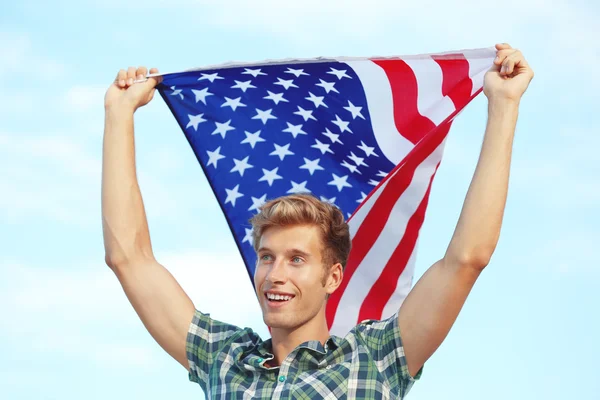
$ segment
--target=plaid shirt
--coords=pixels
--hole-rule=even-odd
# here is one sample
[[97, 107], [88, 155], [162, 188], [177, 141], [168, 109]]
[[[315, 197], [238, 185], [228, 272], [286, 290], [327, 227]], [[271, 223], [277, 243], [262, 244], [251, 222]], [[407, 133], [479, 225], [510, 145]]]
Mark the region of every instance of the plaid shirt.
[[303, 399], [309, 400], [322, 399], [378, 399], [403, 398], [421, 374], [421, 370], [414, 379], [409, 373], [397, 321], [397, 313], [388, 319], [380, 321], [366, 321], [356, 326], [343, 338], [333, 336], [323, 345], [318, 341], [309, 341], [300, 345], [277, 367], [269, 367], [264, 364], [275, 357], [270, 352], [271, 340], [264, 341], [249, 328], [243, 329], [211, 319], [209, 315], [196, 311], [187, 336], [187, 355], [189, 363], [189, 379], [200, 384], [207, 399]]

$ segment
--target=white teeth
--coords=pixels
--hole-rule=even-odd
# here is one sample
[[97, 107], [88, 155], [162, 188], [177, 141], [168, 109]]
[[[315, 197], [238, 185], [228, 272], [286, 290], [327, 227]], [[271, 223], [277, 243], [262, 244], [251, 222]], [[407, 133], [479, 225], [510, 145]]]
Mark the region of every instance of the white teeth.
[[292, 299], [293, 296], [281, 295], [277, 294], [273, 294], [267, 293], [267, 298], [270, 300], [287, 301], [291, 299]]

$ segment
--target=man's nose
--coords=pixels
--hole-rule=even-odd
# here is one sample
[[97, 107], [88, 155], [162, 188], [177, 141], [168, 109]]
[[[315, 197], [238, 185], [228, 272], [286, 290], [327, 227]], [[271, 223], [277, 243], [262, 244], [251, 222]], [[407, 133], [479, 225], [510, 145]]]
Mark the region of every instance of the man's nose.
[[266, 279], [273, 284], [284, 284], [287, 280], [287, 276], [286, 272], [285, 263], [283, 259], [278, 259], [273, 263], [271, 268], [268, 273]]

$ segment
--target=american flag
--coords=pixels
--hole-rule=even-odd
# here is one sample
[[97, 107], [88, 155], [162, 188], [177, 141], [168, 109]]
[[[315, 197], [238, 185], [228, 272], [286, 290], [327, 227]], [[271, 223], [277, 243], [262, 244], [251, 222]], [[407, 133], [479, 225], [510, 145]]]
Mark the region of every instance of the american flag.
[[158, 89], [186, 136], [218, 200], [244, 261], [251, 283], [256, 262], [249, 219], [265, 201], [286, 194], [308, 192], [339, 207], [349, 221], [353, 246], [342, 286], [328, 301], [327, 318], [332, 334], [343, 335], [361, 320], [385, 318], [396, 312], [412, 286], [418, 235], [424, 219], [432, 183], [442, 157], [445, 140], [453, 119], [482, 90], [484, 73], [493, 65], [494, 49], [477, 49], [447, 53], [379, 58], [325, 58], [229, 64], [164, 75]]

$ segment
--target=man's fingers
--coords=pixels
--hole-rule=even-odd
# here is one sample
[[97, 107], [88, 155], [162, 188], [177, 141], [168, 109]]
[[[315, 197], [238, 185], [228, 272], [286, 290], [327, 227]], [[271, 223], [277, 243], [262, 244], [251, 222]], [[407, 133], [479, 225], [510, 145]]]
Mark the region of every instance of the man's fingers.
[[527, 68], [528, 64], [520, 51], [516, 51], [505, 58], [500, 72], [504, 75], [510, 75], [515, 72], [515, 68], [519, 67], [523, 67]]
[[143, 66], [139, 66], [136, 72], [136, 80], [140, 81], [144, 81], [146, 78], [147, 72], [147, 68]]
[[511, 49], [512, 47], [507, 43], [498, 43], [500, 44], [496, 44], [495, 46], [497, 50]]
[[134, 67], [129, 67], [127, 71], [127, 86], [131, 86], [136, 78], [136, 68]]
[[496, 57], [494, 61], [494, 64], [498, 65], [502, 65], [502, 64], [506, 58], [507, 57], [516, 52], [518, 52], [518, 50], [510, 48], [509, 49], [499, 50], [496, 55]]
[[[155, 86], [162, 82], [163, 79], [162, 76], [155, 76], [157, 77], [152, 77], [148, 79], [153, 81], [153, 86]], [[155, 74], [159, 73], [159, 70], [156, 68], [151, 68], [149, 72], [151, 73], [149, 74]]]
[[118, 72], [116, 80], [117, 81], [117, 85], [121, 88], [125, 87], [126, 83], [127, 75], [127, 71], [126, 71], [123, 69], [122, 69]]

